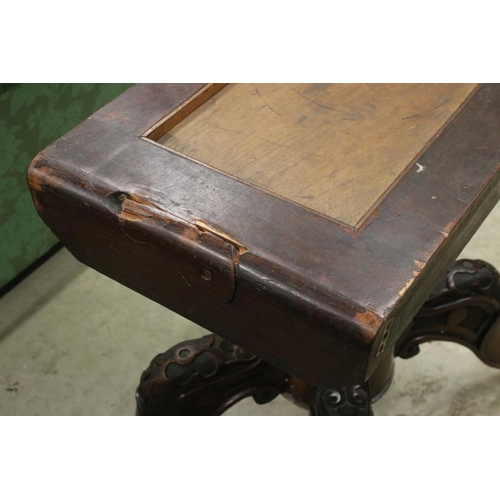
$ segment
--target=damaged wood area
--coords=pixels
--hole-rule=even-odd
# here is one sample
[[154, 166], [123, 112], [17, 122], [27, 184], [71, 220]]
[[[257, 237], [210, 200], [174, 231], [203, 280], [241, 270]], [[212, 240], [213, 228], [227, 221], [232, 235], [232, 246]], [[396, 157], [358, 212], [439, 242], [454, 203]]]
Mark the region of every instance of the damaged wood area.
[[142, 199], [135, 195], [122, 193], [112, 193], [106, 197], [106, 204], [117, 216], [119, 226], [124, 235], [137, 243], [156, 247], [161, 250], [169, 266], [180, 275], [187, 286], [199, 290], [205, 299], [221, 303], [228, 303], [234, 299], [236, 275], [235, 270], [240, 254], [244, 253], [242, 245], [236, 246], [228, 235], [214, 234], [206, 224], [202, 229], [195, 224], [182, 220], [167, 212], [148, 200]]
[[[373, 373], [415, 316], [439, 277], [445, 274], [460, 251], [500, 196], [500, 168], [498, 160], [500, 131], [500, 86], [485, 84], [447, 110], [448, 116], [438, 116], [449, 104], [429, 108], [433, 124], [414, 143], [415, 121], [428, 122], [427, 118], [404, 112], [405, 142], [371, 124], [377, 112], [393, 105], [388, 100], [367, 108], [365, 118], [354, 121], [334, 110], [328, 110], [303, 98], [332, 97], [329, 87], [311, 87], [293, 98], [306, 111], [295, 117], [280, 112], [290, 103], [275, 89], [252, 88], [247, 97], [255, 116], [278, 126], [290, 123], [309, 154], [301, 159], [295, 156], [295, 140], [288, 140], [285, 154], [265, 137], [261, 148], [244, 146], [238, 135], [230, 141], [204, 142], [212, 157], [173, 147], [172, 141], [182, 139], [196, 116], [213, 103], [221, 104], [219, 111], [237, 128], [241, 116], [223, 102], [233, 90], [198, 84], [137, 85], [44, 150], [33, 162], [28, 175], [38, 214], [78, 260], [308, 383], [333, 387], [361, 382]], [[328, 118], [342, 132], [366, 125], [375, 135], [396, 142], [408, 159], [395, 158], [398, 168], [375, 184], [369, 178], [383, 162], [371, 161], [371, 154], [386, 155], [383, 149], [337, 145], [353, 157], [363, 149], [370, 154], [353, 171], [340, 155], [337, 171], [355, 175], [353, 187], [364, 185], [369, 196], [355, 196], [339, 174], [328, 177], [332, 190], [317, 176], [329, 166], [334, 144], [327, 139], [328, 158], [313, 161], [318, 170], [301, 168], [325, 152], [314, 141], [306, 141], [303, 131]], [[296, 193], [284, 192], [291, 184], [261, 186], [265, 179], [255, 168], [260, 161], [265, 174], [272, 173], [270, 166], [288, 165], [285, 158], [292, 160], [287, 171], [302, 170], [312, 178], [296, 177]], [[344, 211], [347, 198], [367, 205], [332, 218], [330, 202]], [[168, 129], [171, 136], [167, 145], [154, 142], [154, 133], [163, 134]], [[369, 104], [373, 96], [359, 87], [361, 101]], [[212, 135], [220, 139], [226, 133], [215, 127]], [[232, 156], [229, 146], [243, 154]], [[410, 102], [401, 94], [402, 107]], [[255, 139], [265, 127], [256, 127]], [[227, 168], [220, 162], [238, 162]], [[317, 206], [324, 191], [326, 202]], [[388, 123], [395, 117], [387, 111]]]

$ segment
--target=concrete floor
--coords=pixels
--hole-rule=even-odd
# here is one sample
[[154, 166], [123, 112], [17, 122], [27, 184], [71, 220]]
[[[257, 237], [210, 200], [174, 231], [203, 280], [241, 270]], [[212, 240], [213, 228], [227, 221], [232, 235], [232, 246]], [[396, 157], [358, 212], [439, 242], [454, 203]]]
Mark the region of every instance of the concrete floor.
[[[62, 250], [0, 300], [0, 415], [132, 415], [135, 409], [134, 394], [140, 374], [154, 355], [180, 341], [201, 336], [206, 332], [196, 325], [77, 262], [66, 250]], [[423, 347], [420, 355], [410, 360], [397, 360], [395, 379], [389, 391], [374, 407], [375, 415], [500, 415], [500, 371], [484, 366], [469, 350], [453, 344], [434, 343]], [[497, 206], [463, 252], [462, 257], [482, 258], [500, 269], [500, 205]], [[244, 401], [229, 410], [229, 415], [307, 415], [304, 411], [280, 397], [268, 405], [258, 406], [251, 400]]]

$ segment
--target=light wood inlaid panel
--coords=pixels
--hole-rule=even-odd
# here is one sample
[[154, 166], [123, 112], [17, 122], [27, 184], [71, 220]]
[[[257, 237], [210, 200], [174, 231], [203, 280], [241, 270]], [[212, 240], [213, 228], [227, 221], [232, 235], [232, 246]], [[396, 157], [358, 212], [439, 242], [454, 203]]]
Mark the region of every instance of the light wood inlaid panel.
[[157, 141], [175, 151], [204, 163], [244, 181], [354, 227], [364, 219], [379, 199], [403, 171], [456, 112], [475, 88], [476, 84], [230, 84], [222, 89]]

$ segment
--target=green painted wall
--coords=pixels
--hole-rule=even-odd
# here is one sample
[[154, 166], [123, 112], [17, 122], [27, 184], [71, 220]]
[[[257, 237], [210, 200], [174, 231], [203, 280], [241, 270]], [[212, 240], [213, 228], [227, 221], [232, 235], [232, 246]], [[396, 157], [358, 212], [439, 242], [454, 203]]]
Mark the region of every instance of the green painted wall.
[[26, 172], [33, 157], [50, 144], [108, 102], [131, 86], [131, 84], [0, 84], [0, 289], [28, 266], [52, 247], [57, 241], [38, 216], [32, 202], [26, 180]]

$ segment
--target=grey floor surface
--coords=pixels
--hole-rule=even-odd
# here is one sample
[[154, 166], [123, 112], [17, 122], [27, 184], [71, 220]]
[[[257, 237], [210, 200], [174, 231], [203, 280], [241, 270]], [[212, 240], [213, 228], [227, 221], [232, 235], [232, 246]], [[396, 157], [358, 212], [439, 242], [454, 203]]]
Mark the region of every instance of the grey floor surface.
[[[201, 336], [206, 332], [196, 325], [77, 262], [66, 250], [62, 250], [0, 300], [0, 415], [132, 415], [134, 411], [134, 393], [140, 374], [154, 355], [180, 341]], [[469, 350], [453, 344], [434, 343], [423, 346], [421, 355], [409, 360], [397, 360], [395, 379], [388, 393], [373, 408], [376, 415], [500, 415], [500, 371], [483, 365]], [[500, 205], [498, 205], [463, 252], [462, 256], [487, 260], [500, 269]], [[304, 411], [280, 397], [268, 405], [258, 406], [250, 400], [243, 401], [229, 411], [228, 415], [307, 415]]]

